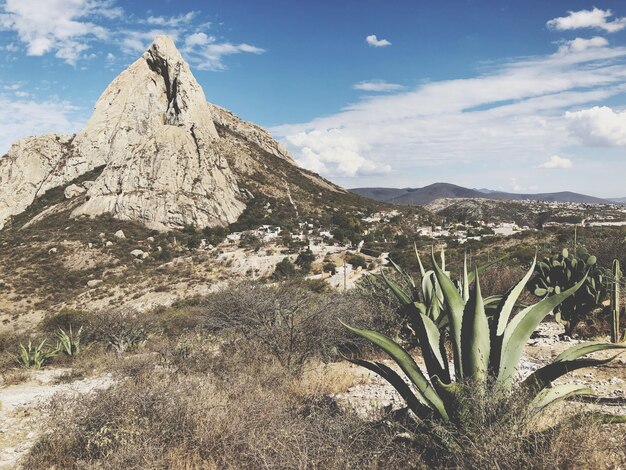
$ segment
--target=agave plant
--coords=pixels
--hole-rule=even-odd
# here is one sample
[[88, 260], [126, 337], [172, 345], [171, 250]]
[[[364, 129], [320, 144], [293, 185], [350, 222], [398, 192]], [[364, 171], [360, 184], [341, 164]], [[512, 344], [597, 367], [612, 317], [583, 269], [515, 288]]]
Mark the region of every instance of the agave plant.
[[[524, 346], [535, 329], [548, 313], [576, 292], [585, 282], [585, 277], [572, 287], [525, 308], [511, 319], [517, 300], [534, 272], [536, 258], [527, 274], [500, 299], [491, 317], [487, 316], [477, 270], [471, 278], [464, 272], [465, 286], [469, 286], [468, 279], [474, 279], [474, 285], [466, 299], [446, 273], [437, 263], [433, 256], [434, 273], [443, 298], [443, 308], [437, 312], [419, 307], [412, 310], [412, 320], [425, 363], [425, 374], [408, 352], [388, 337], [374, 331], [354, 328], [344, 324], [350, 331], [372, 342], [390, 355], [409, 380], [410, 385], [394, 370], [381, 362], [358, 360], [353, 361], [384, 377], [399, 393], [416, 416], [423, 419], [432, 419], [454, 424], [458, 423], [461, 407], [460, 398], [462, 387], [468, 384], [481, 394], [497, 389], [510, 393], [517, 382], [517, 373]], [[601, 365], [613, 359], [595, 359], [584, 357], [595, 351], [626, 348], [626, 343], [593, 342], [576, 345], [557, 356], [554, 362], [537, 370], [520, 383], [530, 398], [530, 411], [534, 413], [559, 400], [576, 395], [593, 395], [593, 390], [587, 387], [569, 384], [552, 386], [552, 382], [570, 371], [585, 367]], [[608, 416], [605, 421], [626, 422], [626, 417]], [[446, 338], [451, 342], [451, 362], [446, 347]], [[438, 328], [444, 321], [449, 326], [445, 329]]]
[[[449, 318], [441, 313], [444, 307], [444, 299], [442, 290], [434, 270], [426, 270], [421, 260], [416, 245], [414, 245], [414, 251], [420, 272], [421, 280], [417, 282], [403, 269], [390, 259], [391, 264], [404, 280], [405, 284], [411, 288], [408, 292], [390, 279], [381, 271], [381, 277], [403, 305], [406, 317], [413, 330], [417, 331], [413, 321], [420, 313], [426, 315], [434, 322], [438, 329], [443, 329], [447, 327]], [[480, 266], [473, 272], [468, 273], [467, 262], [467, 256], [465, 256], [462, 276], [454, 284], [465, 303], [469, 298], [469, 289], [477, 274], [481, 273], [491, 266], [503, 260], [505, 257], [498, 258]], [[489, 315], [500, 300], [502, 296], [489, 296], [483, 300], [486, 311]], [[450, 279], [450, 272], [446, 271], [445, 258], [445, 251], [442, 247], [440, 255], [441, 269]]]
[[57, 350], [61, 351], [65, 354], [69, 356], [74, 356], [78, 354], [80, 350], [80, 345], [82, 329], [82, 325], [78, 330], [75, 335], [72, 329], [71, 324], [68, 332], [64, 331], [61, 327], [56, 334], [57, 338]]
[[46, 362], [57, 354], [58, 350], [49, 348], [47, 345], [47, 340], [45, 339], [38, 345], [32, 343], [30, 337], [26, 347], [20, 342], [18, 349], [18, 354], [13, 356], [21, 368], [36, 369], [40, 369], [44, 366]]

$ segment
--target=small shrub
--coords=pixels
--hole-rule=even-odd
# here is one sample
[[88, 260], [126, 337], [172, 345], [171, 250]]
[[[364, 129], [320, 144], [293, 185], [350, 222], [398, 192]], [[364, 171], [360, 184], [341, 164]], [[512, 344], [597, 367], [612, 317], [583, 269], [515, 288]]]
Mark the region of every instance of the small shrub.
[[118, 353], [122, 353], [136, 349], [145, 345], [149, 337], [154, 331], [154, 320], [147, 316], [143, 316], [131, 311], [123, 310], [115, 310], [113, 311], [102, 311], [93, 313], [89, 321], [87, 338], [92, 341], [101, 342], [112, 348]]
[[278, 262], [274, 272], [271, 277], [275, 280], [284, 280], [292, 278], [296, 275], [296, 268], [294, 264], [287, 257]]
[[365, 269], [367, 267], [367, 263], [366, 259], [362, 256], [357, 254], [352, 256], [348, 259], [348, 263], [352, 265], [355, 269], [360, 267], [361, 268]]

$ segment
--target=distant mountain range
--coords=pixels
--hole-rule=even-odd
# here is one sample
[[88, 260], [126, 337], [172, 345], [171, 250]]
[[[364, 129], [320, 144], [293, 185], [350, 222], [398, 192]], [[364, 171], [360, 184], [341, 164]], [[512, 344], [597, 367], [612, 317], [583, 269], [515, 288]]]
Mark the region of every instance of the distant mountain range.
[[510, 193], [485, 189], [471, 189], [447, 183], [436, 183], [420, 188], [358, 188], [350, 189], [353, 193], [379, 201], [403, 205], [425, 205], [437, 199], [448, 198], [475, 198], [505, 200], [531, 200], [553, 202], [565, 202], [599, 204], [605, 204], [626, 203], [626, 198], [604, 199], [568, 191], [551, 193], [526, 194]]

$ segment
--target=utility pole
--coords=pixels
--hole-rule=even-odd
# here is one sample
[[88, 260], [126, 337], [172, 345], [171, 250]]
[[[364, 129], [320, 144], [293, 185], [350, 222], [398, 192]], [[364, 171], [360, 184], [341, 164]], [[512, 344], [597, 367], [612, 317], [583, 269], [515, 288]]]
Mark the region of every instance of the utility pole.
[[[345, 256], [344, 259], [343, 268], [344, 274], [344, 294], [347, 290], [347, 270]], [[346, 254], [347, 256], [347, 252], [346, 250]]]

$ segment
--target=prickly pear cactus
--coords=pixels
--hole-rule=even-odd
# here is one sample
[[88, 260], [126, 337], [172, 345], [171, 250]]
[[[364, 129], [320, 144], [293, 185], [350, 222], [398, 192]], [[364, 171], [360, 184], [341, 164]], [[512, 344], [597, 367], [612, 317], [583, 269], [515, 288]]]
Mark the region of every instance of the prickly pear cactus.
[[565, 325], [567, 335], [571, 335], [578, 323], [586, 318], [596, 307], [600, 305], [606, 294], [603, 281], [603, 275], [597, 264], [596, 257], [589, 254], [585, 249], [581, 248], [576, 255], [570, 253], [566, 248], [559, 254], [544, 259], [537, 264], [534, 275], [528, 285], [529, 290], [538, 297], [544, 297], [554, 295], [566, 290], [573, 286], [588, 273], [587, 281], [576, 293], [556, 308], [554, 312], [557, 320]]

